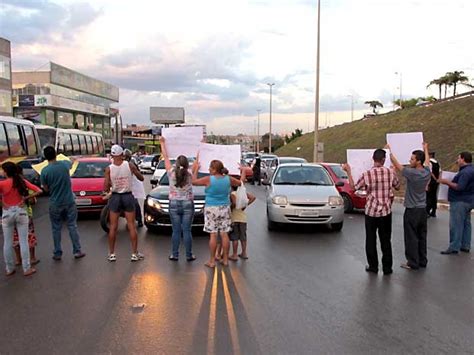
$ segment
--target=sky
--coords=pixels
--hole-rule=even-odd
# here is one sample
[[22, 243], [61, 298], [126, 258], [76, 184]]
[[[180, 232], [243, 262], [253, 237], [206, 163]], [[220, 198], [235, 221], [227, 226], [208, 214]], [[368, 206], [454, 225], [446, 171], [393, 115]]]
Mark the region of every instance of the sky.
[[[255, 133], [260, 109], [260, 135], [269, 130], [269, 83], [273, 83], [272, 108], [273, 132], [287, 133], [299, 128], [306, 132], [314, 130], [317, 0], [175, 0], [171, 1], [125, 0], [0, 0], [0, 36], [12, 41], [12, 67], [14, 71], [39, 69], [51, 61], [118, 86], [120, 90], [119, 108], [125, 123], [149, 124], [149, 106], [185, 107], [186, 123], [207, 124], [207, 132], [218, 134]], [[403, 98], [438, 95], [437, 87], [427, 88], [429, 82], [449, 71], [463, 70], [469, 78], [474, 78], [474, 55], [472, 21], [474, 2], [469, 0], [321, 0], [321, 18], [320, 127], [330, 126], [351, 120], [351, 101], [354, 100], [354, 120], [371, 111], [364, 101], [380, 100], [386, 110], [391, 110], [393, 98], [398, 98], [401, 78]], [[460, 86], [460, 92], [469, 90]]]

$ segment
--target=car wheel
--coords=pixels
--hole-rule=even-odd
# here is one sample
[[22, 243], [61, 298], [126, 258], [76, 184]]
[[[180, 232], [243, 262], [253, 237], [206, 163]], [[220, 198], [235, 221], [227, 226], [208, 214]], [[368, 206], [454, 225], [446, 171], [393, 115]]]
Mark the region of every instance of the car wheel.
[[353, 211], [353, 204], [351, 199], [349, 195], [345, 194], [342, 194], [342, 196], [344, 203], [344, 211], [345, 213], [349, 213]]
[[341, 223], [333, 223], [329, 225], [329, 226], [331, 230], [337, 232], [335, 231], [339, 231], [342, 230], [343, 226], [343, 222], [339, 222]]
[[106, 206], [104, 206], [100, 214], [100, 224], [103, 230], [107, 233], [109, 232], [109, 209], [107, 204]]

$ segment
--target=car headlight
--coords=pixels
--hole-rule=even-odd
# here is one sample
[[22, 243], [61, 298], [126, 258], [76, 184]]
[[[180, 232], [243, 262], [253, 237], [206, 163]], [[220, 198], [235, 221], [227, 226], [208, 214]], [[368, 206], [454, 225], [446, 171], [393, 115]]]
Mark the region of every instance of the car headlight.
[[340, 206], [344, 204], [343, 200], [341, 196], [330, 196], [328, 202], [329, 202], [329, 206]]
[[158, 200], [149, 197], [146, 201], [147, 205], [152, 208], [154, 208], [158, 210], [161, 210], [161, 206]]
[[288, 201], [286, 196], [277, 196], [279, 195], [272, 197], [272, 203], [278, 205], [284, 205], [288, 204]]

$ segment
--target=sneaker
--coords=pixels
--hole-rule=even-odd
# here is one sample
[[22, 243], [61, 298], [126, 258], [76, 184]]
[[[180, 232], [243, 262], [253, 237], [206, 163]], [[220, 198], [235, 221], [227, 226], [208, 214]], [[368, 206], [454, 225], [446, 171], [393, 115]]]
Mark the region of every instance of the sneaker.
[[190, 262], [195, 261], [196, 260], [196, 256], [194, 255], [189, 256], [191, 257], [187, 257], [187, 261]]
[[115, 254], [110, 254], [107, 259], [108, 259], [109, 262], [115, 262], [116, 260], [117, 259]]
[[133, 262], [137, 261], [142, 260], [144, 259], [144, 255], [138, 252], [131, 255], [131, 261]]
[[79, 253], [74, 254], [74, 258], [77, 259], [78, 259], [82, 258], [86, 256], [86, 254], [82, 252], [77, 252]]
[[137, 227], [139, 228], [142, 228], [144, 225], [142, 221], [140, 221], [137, 223]]
[[61, 255], [53, 255], [52, 259], [56, 261], [61, 261], [62, 257]]

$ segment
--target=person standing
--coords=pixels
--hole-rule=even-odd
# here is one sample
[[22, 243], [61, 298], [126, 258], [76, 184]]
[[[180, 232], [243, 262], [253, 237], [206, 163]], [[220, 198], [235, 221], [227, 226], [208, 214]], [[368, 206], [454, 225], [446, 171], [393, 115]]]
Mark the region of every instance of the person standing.
[[347, 172], [351, 187], [356, 190], [365, 189], [367, 194], [365, 210], [366, 250], [368, 265], [365, 270], [371, 273], [378, 273], [377, 232], [380, 240], [382, 255], [383, 274], [388, 275], [393, 272], [392, 267], [393, 262], [391, 242], [392, 224], [392, 211], [391, 209], [394, 197], [393, 189], [399, 189], [400, 185], [399, 180], [394, 171], [384, 166], [386, 158], [386, 152], [382, 149], [376, 149], [373, 154], [374, 166], [369, 170], [364, 172], [355, 185], [352, 175], [350, 166], [347, 164], [343, 165], [343, 169]]
[[48, 161], [48, 165], [41, 171], [41, 183], [45, 191], [49, 192], [49, 212], [52, 231], [54, 244], [53, 259], [59, 261], [62, 259], [61, 232], [63, 222], [66, 221], [69, 234], [73, 247], [73, 252], [74, 258], [78, 259], [83, 258], [86, 254], [82, 252], [77, 225], [77, 209], [73, 192], [72, 192], [70, 175], [69, 171], [71, 167], [71, 161], [56, 161], [56, 150], [51, 146], [46, 146], [43, 152], [45, 157]]
[[105, 174], [104, 189], [107, 194], [111, 189], [112, 193], [108, 203], [110, 228], [109, 231], [109, 254], [108, 259], [111, 263], [116, 261], [115, 246], [118, 222], [121, 213], [125, 214], [128, 229], [130, 236], [132, 247], [131, 262], [142, 260], [144, 255], [138, 252], [138, 245], [137, 230], [135, 224], [135, 199], [132, 193], [132, 178], [133, 174], [140, 182], [144, 180], [142, 175], [134, 164], [125, 160], [123, 155], [124, 151], [122, 147], [118, 145], [113, 145], [111, 149], [112, 164], [105, 169]]
[[[232, 246], [233, 254], [228, 258], [233, 261], [237, 261], [239, 257], [244, 260], [248, 260], [247, 249], [247, 218], [246, 207], [242, 209], [236, 209], [237, 195], [237, 187], [233, 187], [233, 190], [230, 197], [231, 199], [231, 212], [232, 230], [230, 234], [230, 241], [232, 241]], [[251, 204], [256, 200], [255, 196], [247, 192], [248, 203], [247, 207]], [[240, 239], [242, 252], [238, 255], [238, 245]]]
[[435, 152], [429, 152], [430, 159], [431, 175], [431, 179], [428, 185], [428, 188], [426, 194], [426, 210], [428, 214], [428, 217], [436, 217], [437, 203], [437, 197], [438, 189], [439, 185], [438, 180], [440, 176], [440, 166], [439, 162], [435, 158]]
[[[12, 276], [15, 272], [15, 262], [13, 244], [13, 240], [14, 228], [16, 227], [19, 239], [22, 264], [24, 276], [29, 276], [35, 273], [35, 269], [31, 267], [28, 240], [28, 214], [25, 205], [29, 199], [33, 198], [41, 193], [41, 189], [27, 181], [19, 174], [19, 170], [16, 164], [12, 162], [6, 162], [2, 164], [2, 169], [6, 175], [6, 179], [0, 182], [0, 193], [3, 202], [2, 221], [2, 227], [4, 239], [3, 251], [6, 268], [6, 276]], [[33, 190], [33, 194], [29, 194], [28, 189]]]
[[192, 224], [194, 217], [194, 199], [192, 181], [192, 175], [189, 170], [189, 162], [186, 156], [181, 155], [176, 158], [176, 162], [174, 166], [171, 163], [168, 156], [165, 143], [165, 137], [160, 137], [161, 153], [165, 162], [165, 166], [169, 181], [169, 209], [172, 226], [172, 249], [168, 260], [175, 261], [179, 261], [179, 250], [181, 238], [183, 236], [186, 253], [186, 259], [190, 262], [197, 259], [192, 252]]
[[454, 254], [458, 254], [459, 251], [469, 253], [471, 248], [471, 235], [472, 231], [471, 222], [471, 212], [474, 207], [474, 168], [472, 165], [472, 154], [466, 151], [459, 154], [457, 160], [457, 164], [459, 167], [459, 171], [452, 181], [442, 178], [437, 181], [448, 186], [448, 200], [450, 204], [449, 210], [450, 214], [449, 228], [450, 234], [449, 246], [447, 250], [440, 252], [445, 255]]
[[222, 241], [223, 252], [221, 264], [228, 267], [229, 243], [229, 233], [231, 229], [230, 191], [231, 186], [240, 186], [241, 182], [245, 181], [245, 172], [241, 168], [241, 176], [240, 180], [228, 175], [228, 172], [221, 161], [217, 160], [211, 161], [209, 168], [210, 175], [200, 178], [197, 177], [199, 166], [199, 159], [197, 158], [193, 165], [193, 176], [192, 181], [193, 185], [202, 186], [206, 186], [205, 205], [204, 213], [205, 215], [205, 222], [204, 231], [210, 234], [209, 248], [210, 254], [210, 259], [205, 265], [211, 268], [215, 268], [215, 261], [217, 242], [217, 235], [220, 234]]
[[259, 155], [257, 155], [254, 161], [252, 166], [253, 176], [253, 182], [254, 186], [256, 184], [261, 185], [261, 159]]
[[405, 167], [400, 164], [398, 160], [391, 151], [388, 144], [386, 148], [390, 150], [390, 156], [393, 166], [405, 177], [407, 181], [404, 204], [405, 210], [403, 218], [405, 250], [406, 262], [401, 264], [401, 267], [410, 270], [414, 270], [427, 267], [427, 223], [426, 200], [426, 187], [430, 180], [431, 175], [429, 167], [428, 143], [423, 143], [424, 151], [418, 150], [413, 151], [410, 160], [409, 167]]

